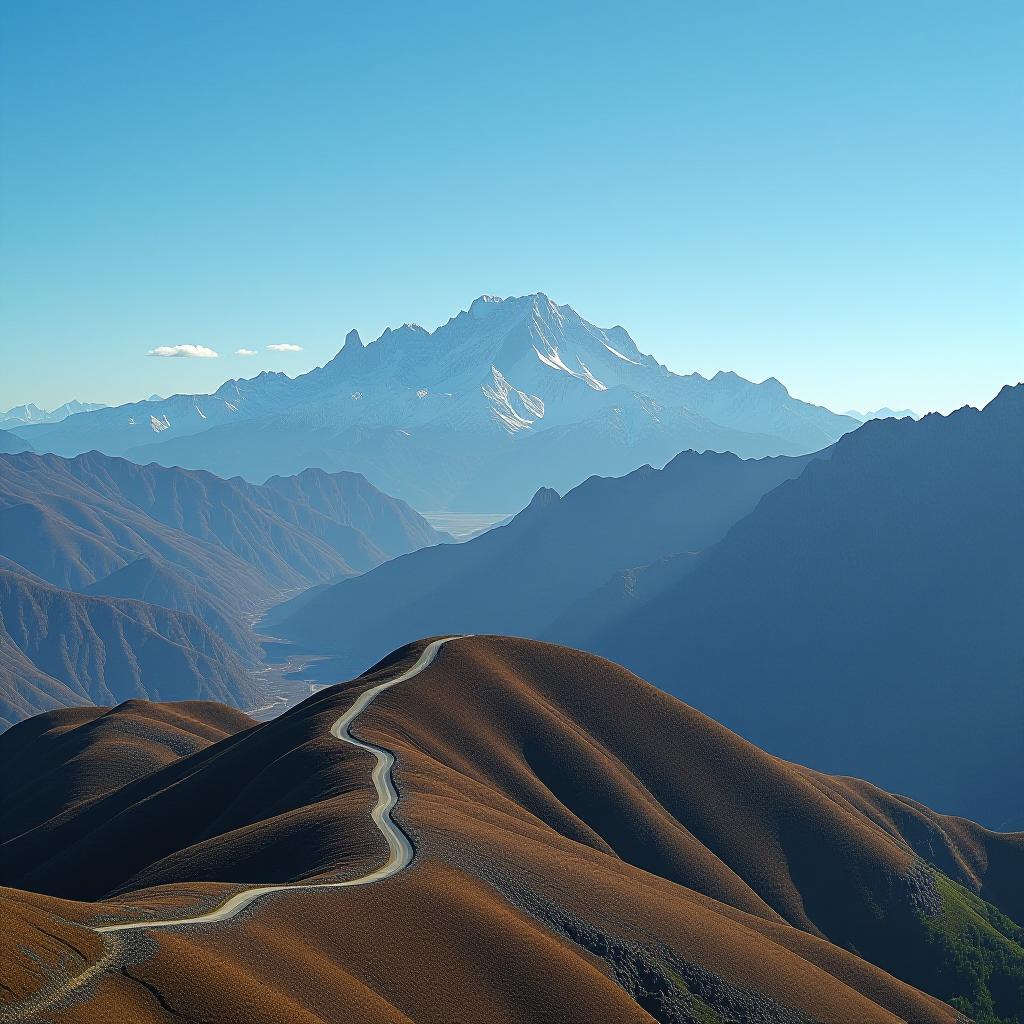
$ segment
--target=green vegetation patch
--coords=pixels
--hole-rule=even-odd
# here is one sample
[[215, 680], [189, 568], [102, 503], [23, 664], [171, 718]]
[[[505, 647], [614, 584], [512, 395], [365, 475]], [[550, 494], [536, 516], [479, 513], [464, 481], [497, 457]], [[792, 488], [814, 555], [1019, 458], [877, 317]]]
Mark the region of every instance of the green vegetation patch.
[[1024, 929], [994, 907], [932, 867], [931, 871], [942, 906], [935, 914], [917, 914], [925, 935], [925, 964], [920, 965], [929, 977], [921, 986], [946, 1001], [979, 1024], [1024, 1024]]

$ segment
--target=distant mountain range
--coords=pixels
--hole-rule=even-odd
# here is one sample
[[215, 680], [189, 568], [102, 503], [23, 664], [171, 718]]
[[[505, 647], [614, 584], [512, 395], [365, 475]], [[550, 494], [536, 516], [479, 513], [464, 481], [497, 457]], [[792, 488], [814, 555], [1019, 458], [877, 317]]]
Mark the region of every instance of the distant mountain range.
[[872, 421], [817, 456], [743, 461], [732, 455], [683, 453], [660, 471], [646, 467], [619, 479], [590, 479], [563, 497], [545, 489], [512, 522], [461, 545], [419, 550], [360, 576], [305, 594], [271, 612], [274, 631], [336, 658], [339, 673], [350, 673], [405, 640], [431, 634], [497, 632], [542, 638], [606, 654], [778, 753], [831, 771], [858, 774], [939, 806], [999, 826], [1024, 822], [1024, 804], [1015, 781], [1024, 771], [1024, 551], [1019, 520], [1023, 502], [1024, 385], [1006, 389], [982, 412], [967, 408], [948, 417]]
[[0, 453], [19, 453], [33, 450], [31, 444], [9, 430], [0, 429]]
[[338, 355], [324, 366], [296, 378], [265, 372], [252, 379], [228, 381], [212, 395], [181, 395], [75, 415], [60, 422], [22, 427], [17, 431], [37, 450], [72, 456], [94, 449], [140, 461], [209, 469], [223, 476], [241, 475], [256, 482], [314, 467], [362, 472], [377, 485], [424, 510], [501, 511], [521, 509], [541, 485], [566, 490], [592, 474], [619, 475], [646, 461], [659, 466], [683, 449], [731, 451], [745, 457], [808, 453], [828, 446], [858, 421], [794, 399], [774, 377], [756, 385], [732, 373], [677, 375], [640, 351], [623, 327], [600, 329], [540, 293], [505, 300], [484, 296], [432, 333], [409, 323], [365, 346], [353, 330]]
[[[382, 493], [357, 474], [309, 470], [293, 478], [276, 478], [261, 486], [180, 469], [140, 465], [94, 452], [68, 460], [54, 455], [0, 454], [0, 569], [22, 581], [7, 580], [4, 642], [12, 668], [0, 670], [0, 718], [9, 722], [60, 703], [76, 702], [122, 700], [129, 696], [195, 697], [205, 695], [252, 708], [253, 681], [242, 678], [261, 658], [248, 622], [286, 594], [365, 571], [394, 556], [446, 539], [404, 503]], [[187, 651], [200, 651], [207, 660], [175, 663], [150, 636], [155, 631]], [[141, 623], [148, 632], [125, 640], [126, 618]], [[110, 651], [136, 647], [135, 663], [116, 659]], [[218, 684], [206, 661], [220, 660], [226, 681]], [[49, 681], [44, 685], [23, 663], [26, 658]], [[162, 681], [173, 664], [177, 675], [172, 683]], [[24, 620], [31, 624], [15, 632], [11, 622]], [[83, 675], [82, 664], [95, 666]]]
[[47, 423], [57, 423], [72, 415], [104, 409], [106, 405], [99, 403], [84, 403], [77, 400], [72, 400], [52, 410], [46, 410], [32, 403], [20, 405], [4, 411], [0, 410], [0, 427], [7, 428]]
[[255, 707], [262, 692], [256, 678], [236, 651], [215, 630], [217, 626], [192, 613], [171, 611], [152, 603], [85, 596], [51, 586], [20, 573], [0, 569], [0, 728], [47, 708], [88, 704], [108, 704], [139, 697], [163, 700], [216, 699], [236, 706]]
[[911, 410], [907, 409], [897, 411], [886, 407], [864, 413], [853, 410], [848, 410], [845, 415], [861, 422], [866, 422], [873, 419], [906, 418], [917, 420], [919, 416]]
[[648, 595], [629, 578], [620, 583], [618, 612], [561, 637], [619, 661], [779, 755], [832, 771], [855, 774], [998, 828], [1024, 827], [1024, 611], [1024, 384], [1005, 388], [982, 412], [968, 407], [948, 416], [873, 421], [838, 442], [830, 458], [812, 461], [800, 477], [773, 490], [716, 546]]
[[[237, 916], [196, 927], [99, 935], [93, 927], [209, 913], [249, 885], [338, 882], [362, 877], [385, 861], [389, 851], [372, 819], [374, 758], [330, 734], [359, 696], [411, 666], [423, 643], [398, 651], [356, 682], [323, 690], [262, 726], [218, 704], [126, 704], [114, 709], [65, 709], [30, 719], [0, 736], [0, 775], [8, 781], [0, 833], [0, 900], [11, 964], [0, 998], [6, 1020], [44, 1020], [69, 1004], [79, 1020], [351, 1020], [367, 1024], [395, 1022], [679, 1024], [949, 1024], [1017, 1020], [1024, 1011], [1024, 835], [996, 834], [852, 778], [824, 775], [768, 754], [607, 660], [551, 645], [500, 637], [472, 637], [449, 642], [426, 671], [381, 695], [358, 721], [359, 740], [392, 753], [398, 796], [394, 817], [415, 848], [415, 860], [397, 876], [349, 888], [286, 890], [258, 899]], [[101, 982], [67, 992], [68, 979], [99, 973]]]
[[799, 475], [813, 456], [743, 460], [732, 454], [689, 452], [678, 454], [662, 471], [645, 466], [621, 478], [593, 477], [561, 497], [550, 488], [539, 491], [529, 506], [509, 523], [462, 544], [425, 548], [384, 564], [370, 572], [298, 598], [272, 611], [273, 632], [338, 656], [336, 672], [349, 676], [410, 638], [445, 633], [502, 633], [536, 637], [548, 635], [554, 623], [616, 573], [681, 551], [694, 553], [721, 539], [730, 527], [753, 509], [762, 496], [783, 481]]

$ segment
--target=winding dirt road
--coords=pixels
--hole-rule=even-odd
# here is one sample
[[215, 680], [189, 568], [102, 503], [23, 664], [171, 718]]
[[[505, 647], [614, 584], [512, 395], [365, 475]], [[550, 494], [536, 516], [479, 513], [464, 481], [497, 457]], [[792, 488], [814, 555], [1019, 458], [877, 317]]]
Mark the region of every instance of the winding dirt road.
[[195, 917], [145, 921], [95, 927], [95, 932], [104, 933], [217, 923], [229, 920], [257, 900], [270, 894], [287, 891], [331, 889], [363, 885], [389, 878], [405, 868], [413, 859], [413, 847], [408, 837], [390, 816], [399, 800], [391, 772], [396, 758], [391, 752], [357, 739], [351, 735], [350, 726], [379, 694], [416, 676], [432, 663], [443, 645], [460, 637], [453, 636], [430, 642], [413, 666], [395, 678], [379, 684], [363, 692], [348, 710], [334, 722], [330, 731], [335, 738], [373, 754], [376, 759], [372, 779], [377, 795], [377, 802], [371, 813], [372, 819], [388, 843], [389, 857], [383, 865], [366, 875], [346, 881], [330, 883], [284, 884], [253, 887], [236, 894], [212, 911]]
[[65, 999], [91, 981], [116, 966], [124, 951], [121, 933], [136, 931], [221, 923], [230, 920], [257, 900], [280, 892], [343, 888], [364, 885], [383, 880], [397, 874], [411, 863], [414, 852], [410, 839], [393, 820], [390, 814], [399, 801], [392, 774], [395, 758], [391, 752], [353, 737], [350, 731], [351, 726], [379, 694], [414, 677], [431, 665], [443, 644], [463, 637], [453, 636], [430, 642], [411, 667], [396, 677], [365, 690], [333, 724], [329, 733], [338, 740], [373, 754], [376, 762], [371, 776], [378, 799], [371, 813], [372, 819], [388, 843], [389, 854], [384, 864], [366, 875], [343, 882], [282, 884], [252, 887], [237, 893], [210, 912], [191, 917], [153, 920], [97, 926], [92, 930], [105, 936], [105, 948], [102, 956], [74, 977], [53, 982], [44, 989], [15, 1004], [0, 1008], [0, 1024], [38, 1020], [40, 1011]]

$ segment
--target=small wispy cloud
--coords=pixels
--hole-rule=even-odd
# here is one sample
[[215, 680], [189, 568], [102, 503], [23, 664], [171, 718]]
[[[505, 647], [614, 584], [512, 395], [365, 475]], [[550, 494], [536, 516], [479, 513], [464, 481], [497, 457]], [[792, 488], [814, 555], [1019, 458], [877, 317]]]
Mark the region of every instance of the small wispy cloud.
[[170, 358], [178, 357], [187, 358], [217, 358], [219, 354], [210, 348], [202, 345], [183, 344], [172, 346], [159, 346], [149, 351], [147, 355], [151, 357]]
[[248, 357], [259, 355], [257, 350], [244, 348], [240, 348], [235, 351], [234, 355]]
[[302, 351], [302, 346], [288, 343], [284, 343], [282, 344], [271, 344], [267, 346], [267, 350], [275, 352], [297, 352]]

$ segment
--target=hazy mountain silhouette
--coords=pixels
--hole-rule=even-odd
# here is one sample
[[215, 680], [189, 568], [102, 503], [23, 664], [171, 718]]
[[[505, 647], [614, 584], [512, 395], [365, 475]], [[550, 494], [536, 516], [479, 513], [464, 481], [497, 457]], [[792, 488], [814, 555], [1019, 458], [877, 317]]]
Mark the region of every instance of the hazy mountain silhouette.
[[253, 610], [264, 606], [278, 593], [365, 570], [392, 556], [444, 539], [408, 506], [378, 491], [355, 474], [309, 476], [260, 488], [240, 480], [222, 480], [208, 473], [139, 465], [93, 452], [70, 460], [30, 454], [0, 457], [0, 553], [51, 583], [81, 590], [142, 557], [178, 573], [229, 607]]
[[6, 726], [39, 710], [65, 705], [116, 703], [134, 697], [162, 700], [212, 698], [239, 706], [255, 706], [262, 688], [228, 643], [196, 615], [168, 610], [146, 602], [82, 596], [0, 568], [0, 725]]
[[[185, 648], [197, 647], [208, 661], [181, 666], [177, 683], [168, 681], [173, 659], [163, 666], [153, 652], [162, 645], [152, 640], [148, 653], [124, 647], [151, 638], [149, 632], [126, 634], [122, 615], [126, 605], [48, 596], [31, 622], [38, 635], [5, 650], [0, 679], [6, 703], [2, 716], [7, 722], [60, 704], [109, 701], [130, 695], [190, 698], [206, 695], [252, 707], [253, 683], [240, 681], [261, 657], [247, 621], [283, 595], [371, 568], [391, 556], [445, 539], [408, 506], [379, 492], [358, 475], [311, 473], [259, 487], [238, 479], [225, 481], [206, 473], [139, 465], [93, 452], [71, 460], [30, 454], [0, 456], [0, 568], [36, 585], [49, 584], [96, 598], [128, 598], [154, 606], [143, 612], [133, 606], [126, 614], [152, 632], [154, 622], [172, 623]], [[89, 618], [89, 628], [75, 627], [74, 652], [58, 657], [62, 630]], [[223, 654], [231, 655], [203, 680], [201, 673]], [[40, 649], [30, 651], [26, 644], [37, 639]], [[163, 608], [183, 615], [161, 617]], [[24, 605], [29, 591], [18, 591]]]
[[103, 403], [84, 403], [77, 400], [73, 400], [59, 406], [52, 410], [46, 410], [33, 403], [23, 404], [0, 412], [0, 426], [10, 429], [34, 424], [59, 422], [74, 414], [107, 408]]
[[623, 327], [599, 328], [539, 293], [505, 300], [484, 295], [432, 333], [408, 323], [365, 346], [354, 330], [333, 360], [295, 379], [267, 371], [250, 380], [229, 380], [212, 395], [179, 395], [71, 416], [61, 422], [18, 428], [38, 449], [69, 456], [93, 449], [144, 461], [200, 468], [257, 481], [314, 467], [362, 472], [380, 487], [425, 509], [458, 508], [470, 511], [512, 511], [522, 507], [541, 485], [565, 491], [593, 474], [619, 475], [646, 461], [659, 466], [682, 449], [732, 451], [746, 458], [817, 451], [857, 425], [855, 420], [797, 400], [774, 377], [757, 384], [725, 371], [711, 377], [675, 374], [639, 349]]
[[7, 429], [0, 429], [0, 453], [15, 453], [28, 452], [33, 450], [32, 445]]
[[[220, 925], [146, 933], [144, 958], [113, 945], [104, 979], [73, 997], [92, 1018], [163, 1021], [168, 1013], [194, 1019], [225, 1019], [240, 1005], [253, 1020], [331, 1018], [333, 1005], [353, 1021], [719, 1021], [952, 1024], [962, 1019], [946, 999], [973, 1015], [1010, 1018], [1024, 1011], [1021, 872], [1024, 868], [1024, 835], [998, 835], [857, 781], [820, 774], [768, 755], [711, 720], [611, 663], [565, 648], [499, 637], [476, 637], [449, 643], [427, 671], [380, 696], [360, 720], [359, 737], [393, 752], [400, 801], [394, 815], [416, 846], [415, 862], [392, 879], [350, 889], [277, 894]], [[5, 920], [27, 966], [3, 997], [17, 1000], [53, 984], [55, 962], [84, 970], [102, 954], [87, 924], [190, 914], [219, 904], [242, 883], [354, 878], [385, 859], [385, 843], [370, 821], [372, 757], [331, 737], [330, 728], [361, 691], [409, 665], [422, 643], [398, 652], [360, 680], [321, 691], [278, 719], [260, 726], [207, 704], [171, 708], [133, 703], [109, 713], [58, 712], [21, 724], [0, 737], [0, 770], [16, 769], [12, 800], [18, 818], [0, 846]], [[101, 753], [123, 741], [144, 766], [133, 776]]]
[[498, 632], [535, 637], [542, 635], [568, 608], [619, 570], [646, 563], [670, 553], [699, 550], [720, 539], [731, 525], [751, 510], [765, 492], [800, 473], [812, 456], [744, 461], [731, 454], [683, 452], [660, 471], [646, 466], [620, 478], [591, 478], [561, 498], [554, 490], [540, 490], [527, 508], [507, 524], [461, 544], [426, 548], [380, 566], [371, 572], [301, 598], [272, 612], [275, 633], [342, 656], [337, 670], [349, 674], [360, 670], [385, 652], [415, 636], [448, 633]]
[[230, 606], [216, 599], [185, 578], [180, 571], [172, 570], [166, 562], [144, 556], [113, 572], [85, 588], [83, 592], [92, 596], [124, 598], [148, 602], [162, 607], [195, 615], [211, 628], [235, 650], [253, 661], [259, 656], [254, 636]]
[[1021, 529], [1024, 504], [1024, 385], [1006, 388], [982, 411], [965, 408], [948, 416], [872, 421], [837, 443], [830, 458], [812, 462], [800, 477], [773, 490], [688, 572], [646, 601], [624, 601], [631, 611], [589, 633], [578, 619], [572, 640], [622, 662], [773, 752], [830, 771], [857, 774], [940, 807], [1003, 828], [1024, 822], [1020, 780], [1024, 775], [1024, 536]]

